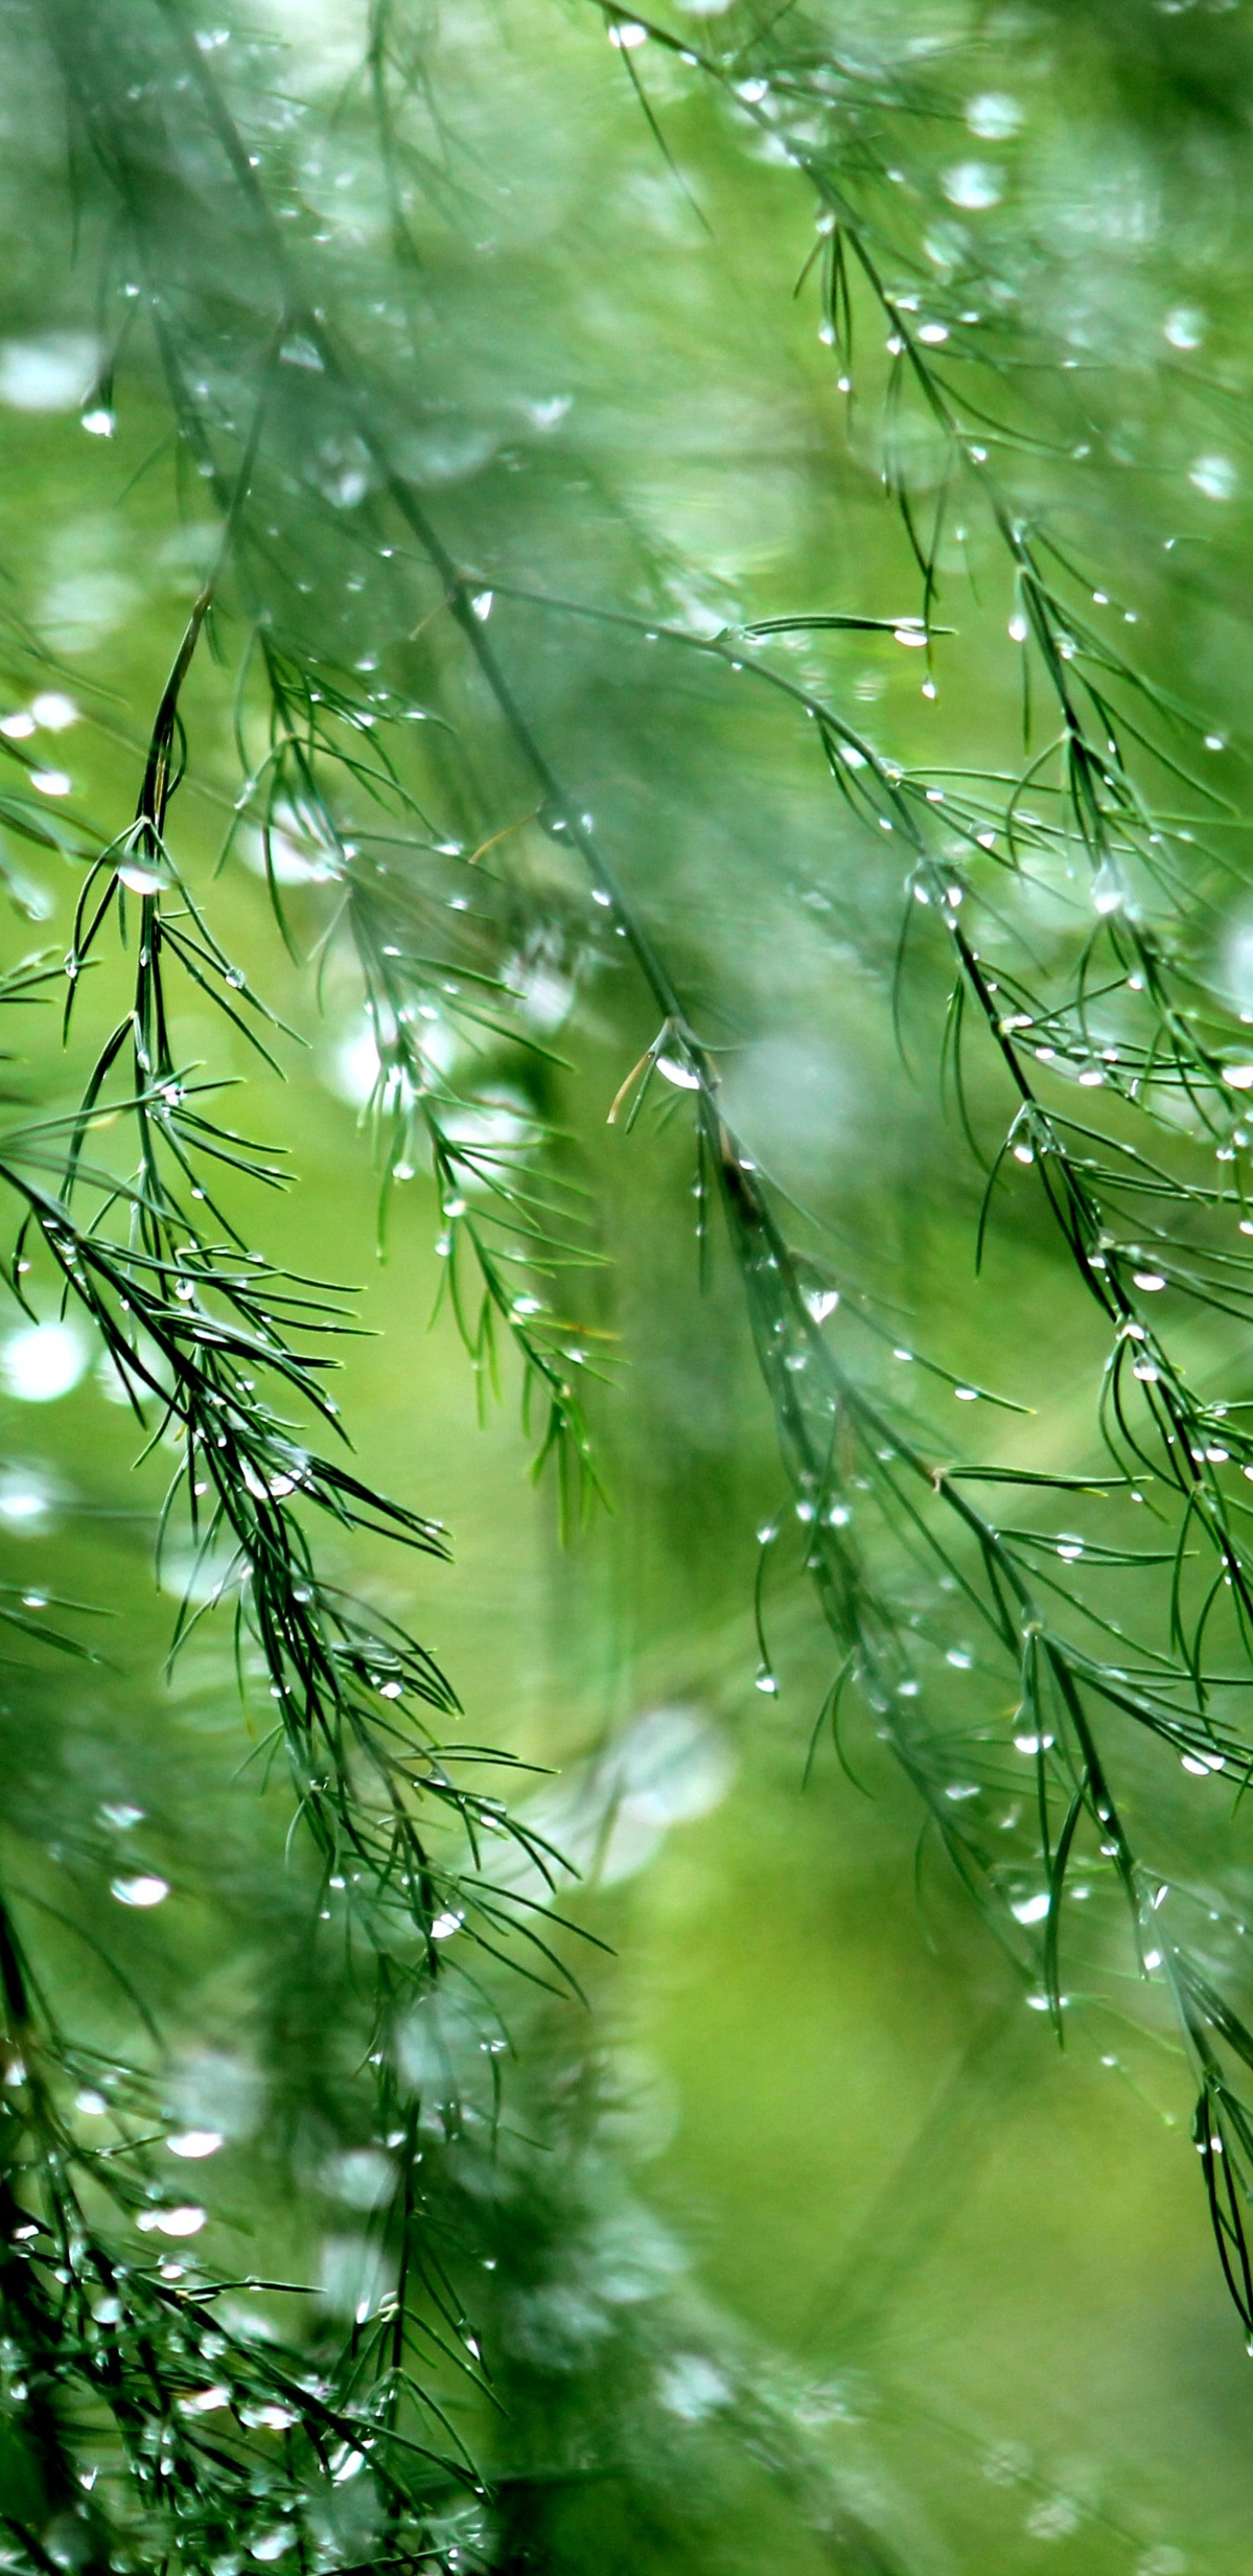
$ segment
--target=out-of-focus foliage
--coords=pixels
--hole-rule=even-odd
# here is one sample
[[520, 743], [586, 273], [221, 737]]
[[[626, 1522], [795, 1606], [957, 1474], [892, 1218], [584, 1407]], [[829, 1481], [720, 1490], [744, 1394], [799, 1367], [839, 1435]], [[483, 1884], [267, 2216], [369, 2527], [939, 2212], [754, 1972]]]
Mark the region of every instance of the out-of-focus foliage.
[[0, 1157], [15, 1242], [4, 1373], [4, 2400], [0, 2500], [14, 2566], [839, 2570], [1232, 2570], [1245, 2564], [1253, 2080], [1244, 1809], [1250, 1737], [1250, 938], [1244, 875], [1249, 40], [1243, 8], [618, 8], [263, 1], [202, 16], [181, 0], [4, 0], [0, 402], [7, 471], [0, 779], [11, 1101]]

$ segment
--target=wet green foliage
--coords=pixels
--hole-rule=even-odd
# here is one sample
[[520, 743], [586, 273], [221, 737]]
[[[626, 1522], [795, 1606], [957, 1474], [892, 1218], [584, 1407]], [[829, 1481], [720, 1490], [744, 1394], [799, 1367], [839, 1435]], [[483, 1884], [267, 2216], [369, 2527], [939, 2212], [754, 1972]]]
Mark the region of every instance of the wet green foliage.
[[[65, 955], [13, 953], [2, 996], [16, 1054], [32, 1006], [60, 1023], [0, 1140], [16, 1301], [35, 1335], [81, 1330], [138, 1426], [157, 1569], [174, 1596], [168, 1680], [228, 1649], [260, 1799], [231, 1903], [263, 1907], [268, 2055], [288, 2098], [266, 2145], [364, 2216], [312, 2281], [199, 2260], [202, 2205], [173, 2199], [162, 2154], [215, 2154], [227, 2116], [183, 2114], [151, 1956], [117, 1959], [105, 1908], [14, 1882], [3, 1903], [5, 2517], [16, 2567], [759, 2567], [889, 2571], [943, 2564], [923, 2508], [828, 2440], [860, 2413], [854, 2382], [795, 2370], [690, 2289], [680, 2248], [631, 2185], [612, 2052], [591, 2036], [610, 1920], [574, 1879], [686, 1810], [600, 1756], [564, 1795], [538, 1789], [506, 1723], [481, 1741], [398, 1567], [446, 1556], [443, 1495], [399, 1502], [349, 1457], [327, 1373], [356, 1328], [332, 1211], [305, 1223], [285, 1147], [251, 1135], [324, 1011], [355, 1010], [349, 1076], [378, 1181], [378, 1248], [414, 1260], [397, 1192], [422, 1174], [440, 1293], [486, 1420], [508, 1392], [572, 1549], [606, 1500], [620, 1528], [704, 1453], [711, 1555], [757, 1526], [756, 1637], [763, 1723], [790, 1661], [812, 1695], [810, 1769], [901, 1777], [911, 1811], [1004, 1964], [962, 1966], [965, 2020], [1019, 2008], [1184, 2065], [1220, 2270], [1253, 2346], [1253, 2049], [1242, 1794], [1251, 1778], [1253, 1188], [1240, 664], [1243, 219], [1241, 21], [1216, 18], [1221, 84], [1187, 24], [1147, 10], [1132, 72], [1123, 13], [688, 10], [653, 20], [587, 4], [511, 22], [378, 0], [357, 18], [257, 8], [202, 27], [180, 0], [7, 0], [6, 303], [0, 393], [12, 412], [89, 434], [93, 517], [67, 517], [69, 571], [43, 591], [14, 524], [0, 792], [15, 916], [73, 896]], [[106, 1667], [94, 1607], [9, 1585], [0, 1615], [39, 1673]], [[170, 1889], [80, 1833], [81, 1882], [143, 1913]], [[1168, 2576], [1179, 2555], [1113, 2504], [1079, 2544]], [[909, 1233], [922, 1169], [943, 1174], [943, 1279]], [[1069, 2539], [1088, 2510], [1061, 2491], [1028, 2504], [1026, 2542]], [[72, 1925], [123, 1999], [84, 2007], [62, 1941]], [[51, 764], [82, 704], [99, 762], [88, 782]], [[204, 1872], [240, 1828], [182, 1817]], [[51, 511], [90, 468], [50, 447]], [[675, 1246], [705, 1301], [694, 1327], [675, 1288]], [[880, 1105], [853, 1155], [854, 1101]]]

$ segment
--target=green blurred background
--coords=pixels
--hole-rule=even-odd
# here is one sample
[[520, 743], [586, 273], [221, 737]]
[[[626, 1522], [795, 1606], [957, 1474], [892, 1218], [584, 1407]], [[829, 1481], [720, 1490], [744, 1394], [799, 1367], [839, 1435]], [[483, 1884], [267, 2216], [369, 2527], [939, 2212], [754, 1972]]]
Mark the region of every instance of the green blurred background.
[[[297, 960], [284, 954], [249, 831], [214, 875], [235, 792], [230, 621], [223, 668], [193, 675], [177, 847], [223, 941], [294, 1030], [279, 1082], [193, 998], [175, 1052], [246, 1080], [240, 1124], [289, 1152], [294, 1185], [248, 1221], [294, 1267], [360, 1285], [339, 1401], [368, 1475], [451, 1529], [455, 1561], [417, 1571], [363, 1545], [325, 1555], [436, 1648], [464, 1703], [466, 1731], [554, 1774], [527, 1795], [588, 1873], [567, 1909], [608, 1951], [563, 1936], [588, 2000], [536, 2000], [501, 1977], [508, 2175], [494, 2182], [433, 2133], [448, 2205], [478, 2211], [495, 2267], [474, 2288], [503, 2413], [451, 2394], [503, 2483], [494, 2565], [764, 2576], [827, 2566], [1232, 2576], [1249, 2564], [1253, 2380], [1220, 2283], [1188, 2133], [1188, 2082], [1168, 2045], [1077, 2009], [1064, 2055], [920, 1831], [916, 1802], [868, 1728], [805, 1768], [827, 1660], [793, 1568], [772, 1587], [777, 1700], [754, 1690], [756, 1530], [782, 1500], [772, 1433], [728, 1262], [698, 1281], [684, 1122], [608, 1129], [608, 1105], [655, 1028], [559, 853], [523, 818], [503, 866], [532, 1024], [561, 1062], [487, 1043], [478, 1072], [492, 1099], [561, 1124], [604, 1262], [577, 1291], [624, 1359], [592, 1410], [610, 1505], [563, 1543], [550, 1483], [532, 1487], [512, 1375], [484, 1420], [439, 1287], [434, 1188], [422, 1171], [391, 1192], [386, 1262], [375, 1256], [381, 1172], [362, 1113], [372, 1067], [358, 971], [333, 939], [319, 990], [307, 959], [333, 915], [333, 887], [285, 887]], [[675, 63], [634, 51], [686, 185], [666, 166], [595, 12], [458, 0], [426, 31], [446, 153], [409, 272], [388, 251], [380, 160], [353, 77], [362, 36], [349, 9], [253, 9], [230, 38], [271, 65], [273, 153], [362, 328], [397, 329], [416, 474], [453, 548], [497, 584], [491, 627], [685, 980], [753, 1150], [832, 1228], [836, 1259], [890, 1300], [948, 1365], [1049, 1409], [1050, 1454], [1086, 1464], [1100, 1344], [1036, 1206], [1021, 1192], [1001, 1210], [983, 1280], [972, 1274], [979, 1183], [936, 1078], [942, 967], [923, 951], [911, 985], [911, 1062], [896, 1052], [889, 1003], [901, 873], [847, 818], [790, 708], [680, 648], [511, 603], [508, 581], [701, 631], [810, 606], [912, 616], [918, 582], [878, 475], [876, 347], [850, 417], [797, 276], [813, 244], [811, 203], [791, 172]], [[376, 2144], [353, 2125], [360, 2008], [299, 1853], [285, 1861], [283, 1783], [263, 1785], [220, 1617], [162, 1677], [180, 1566], [152, 1582], [161, 1456], [135, 1472], [136, 1432], [84, 1336], [41, 1345], [55, 1399], [14, 1313], [0, 1356], [0, 1577], [101, 1605], [111, 1622], [91, 1673], [15, 1656], [4, 1677], [4, 1843], [59, 1991], [84, 2028], [138, 2046], [133, 2008], [69, 1917], [145, 1991], [160, 2022], [172, 2105], [227, 2136], [204, 2185], [215, 2263], [321, 2282], [331, 2311], [359, 2295]], [[1057, 435], [1011, 471], [1069, 511], [1068, 534], [1146, 631], [1155, 669], [1232, 732], [1246, 697], [1249, 51], [1245, 11], [933, 7], [818, 12], [815, 39], [885, 87], [933, 49], [951, 102], [909, 167], [943, 257], [982, 263], [1004, 334], [1043, 332], [1083, 380], [1047, 413]], [[134, 799], [147, 723], [214, 535], [193, 479], [174, 470], [160, 385], [142, 350], [118, 382], [116, 436], [85, 436], [95, 268], [72, 244], [52, 79], [17, 30], [0, 205], [1, 552], [10, 609], [44, 639], [79, 717], [39, 743], [72, 783], [65, 807], [120, 828]], [[984, 527], [951, 552], [937, 698], [890, 635], [811, 643], [779, 666], [814, 672], [887, 755], [934, 768], [1012, 760], [1019, 693], [1003, 577]], [[434, 654], [399, 583], [341, 531], [295, 523], [308, 628], [374, 655], [397, 690], [431, 691]], [[86, 980], [66, 1056], [52, 1005], [20, 1022], [14, 1097], [68, 1105], [124, 989], [111, 963]], [[7, 957], [67, 944], [76, 866], [13, 843]], [[470, 845], [476, 816], [453, 741], [443, 755], [446, 828]], [[1251, 1888], [1243, 1819], [1214, 1814], [1212, 1867]], [[147, 1868], [171, 1887], [151, 1913], [113, 1902], [110, 1881]], [[1233, 895], [1223, 975], [1239, 1000], [1250, 921]], [[996, 181], [982, 212], [955, 171], [978, 162]], [[1008, 136], [988, 141], [987, 96], [1016, 102]], [[11, 706], [34, 686], [15, 642]]]

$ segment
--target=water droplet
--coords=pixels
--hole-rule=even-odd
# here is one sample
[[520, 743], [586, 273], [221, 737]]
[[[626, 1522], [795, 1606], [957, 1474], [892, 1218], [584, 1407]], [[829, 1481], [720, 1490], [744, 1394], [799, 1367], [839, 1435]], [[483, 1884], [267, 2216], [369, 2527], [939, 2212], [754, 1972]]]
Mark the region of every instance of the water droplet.
[[941, 186], [950, 203], [969, 211], [985, 210], [997, 204], [1003, 195], [1000, 174], [987, 162], [968, 160], [953, 166], [941, 174]]
[[80, 712], [74, 700], [61, 691], [46, 691], [37, 695], [32, 702], [31, 714], [36, 724], [43, 729], [55, 732], [63, 731], [78, 721]]
[[19, 1327], [7, 1336], [0, 1348], [0, 1379], [8, 1395], [22, 1402], [40, 1403], [58, 1400], [76, 1386], [86, 1370], [90, 1349], [81, 1331], [73, 1322], [52, 1321]]
[[1016, 99], [1004, 92], [985, 92], [972, 99], [966, 108], [966, 122], [971, 131], [984, 140], [1003, 140], [1018, 132], [1024, 121], [1024, 112]]
[[1194, 488], [1206, 497], [1219, 502], [1226, 502], [1234, 498], [1239, 480], [1236, 466], [1230, 458], [1219, 454], [1206, 454], [1197, 457], [1190, 470], [1188, 479]]
[[1190, 351], [1201, 347], [1205, 334], [1205, 316], [1199, 307], [1183, 304], [1174, 308], [1167, 314], [1162, 326], [1163, 334], [1169, 345], [1179, 350]]
[[206, 2222], [207, 2212], [199, 2205], [185, 2204], [173, 2208], [144, 2211], [136, 2220], [137, 2227], [144, 2232], [156, 2232], [173, 2238], [185, 2238], [198, 2233]]
[[[297, 2537], [295, 2525], [283, 2525], [260, 2537], [249, 2545], [249, 2555], [262, 2562], [270, 2562], [278, 2559], [293, 2545]], [[366, 2305], [366, 2316], [370, 2312]]]
[[194, 2391], [177, 2400], [179, 2411], [187, 2415], [205, 2414], [228, 2407], [231, 2403], [231, 2392], [226, 2385], [219, 2384]]
[[655, 1059], [658, 1072], [675, 1087], [688, 1090], [699, 1090], [701, 1086], [701, 1076], [685, 1061], [666, 1055], [660, 1055]]

